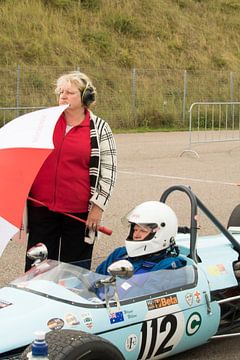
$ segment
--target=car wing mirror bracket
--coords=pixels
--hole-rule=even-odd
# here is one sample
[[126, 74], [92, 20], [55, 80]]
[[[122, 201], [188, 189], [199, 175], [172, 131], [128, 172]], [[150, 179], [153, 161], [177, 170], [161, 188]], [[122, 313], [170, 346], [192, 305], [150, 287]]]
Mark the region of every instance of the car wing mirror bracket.
[[119, 277], [123, 279], [127, 279], [131, 277], [132, 276], [134, 272], [134, 268], [132, 264], [128, 261], [126, 260], [120, 260], [111, 264], [107, 269], [110, 276], [104, 279], [98, 280], [95, 284], [96, 288], [99, 288], [104, 286], [105, 293], [105, 297], [106, 305], [110, 314], [112, 313], [112, 310], [115, 306], [117, 309], [117, 311], [120, 311], [120, 302], [117, 289], [116, 282], [116, 278]]

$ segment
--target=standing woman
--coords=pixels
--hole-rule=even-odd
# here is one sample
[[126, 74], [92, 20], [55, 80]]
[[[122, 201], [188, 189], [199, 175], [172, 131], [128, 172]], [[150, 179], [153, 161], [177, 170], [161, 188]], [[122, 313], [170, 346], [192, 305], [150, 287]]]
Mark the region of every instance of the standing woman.
[[[89, 106], [95, 102], [96, 92], [89, 78], [83, 73], [77, 71], [63, 75], [56, 81], [56, 90], [59, 100], [59, 105], [68, 104], [68, 108], [62, 114], [56, 124], [53, 136], [54, 149], [44, 163], [38, 173], [33, 184], [29, 195], [47, 206], [40, 206], [37, 202], [29, 201], [28, 206], [28, 227], [29, 233], [27, 249], [41, 242], [47, 246], [49, 259], [59, 259], [64, 262], [72, 262], [90, 259], [84, 266], [90, 269], [94, 238], [101, 222], [103, 212], [108, 204], [116, 178], [116, 147], [112, 132], [107, 122], [95, 115], [89, 110]], [[62, 212], [67, 212], [73, 215], [86, 220], [86, 224], [66, 216]], [[26, 272], [31, 266], [31, 261], [26, 257]]]

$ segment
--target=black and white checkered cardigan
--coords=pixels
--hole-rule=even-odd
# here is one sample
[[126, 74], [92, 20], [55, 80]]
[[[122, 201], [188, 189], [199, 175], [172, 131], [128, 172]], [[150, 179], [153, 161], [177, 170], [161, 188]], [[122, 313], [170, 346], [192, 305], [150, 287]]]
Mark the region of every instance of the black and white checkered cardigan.
[[90, 170], [90, 180], [91, 192], [90, 205], [94, 203], [104, 210], [105, 210], [111, 195], [116, 179], [117, 161], [116, 150], [116, 146], [114, 138], [110, 127], [107, 122], [90, 112], [90, 135], [91, 147]]

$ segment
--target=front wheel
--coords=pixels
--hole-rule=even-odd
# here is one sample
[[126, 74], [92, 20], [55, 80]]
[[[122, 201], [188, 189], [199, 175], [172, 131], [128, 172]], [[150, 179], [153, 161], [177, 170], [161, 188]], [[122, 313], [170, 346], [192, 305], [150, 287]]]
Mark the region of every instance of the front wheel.
[[[57, 330], [49, 332], [46, 336], [46, 340], [48, 344], [49, 350], [49, 360], [114, 360], [124, 360], [123, 356], [116, 346], [115, 346], [110, 342], [98, 336], [86, 333], [81, 331], [71, 330]], [[27, 360], [27, 354], [31, 349], [31, 345], [26, 348], [21, 357], [22, 360]]]

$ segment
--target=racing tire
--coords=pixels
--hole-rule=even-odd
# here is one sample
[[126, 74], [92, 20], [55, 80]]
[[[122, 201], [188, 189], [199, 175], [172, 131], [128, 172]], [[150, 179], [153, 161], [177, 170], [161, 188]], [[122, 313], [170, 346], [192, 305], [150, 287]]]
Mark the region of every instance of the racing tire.
[[[48, 344], [49, 354], [49, 360], [118, 360], [124, 360], [123, 356], [116, 346], [114, 346], [111, 342], [96, 335], [89, 334], [82, 331], [70, 330], [57, 330], [48, 332], [46, 335], [46, 340]], [[23, 360], [27, 360], [27, 354], [31, 349], [31, 345], [29, 345], [22, 354], [21, 359]]]
[[230, 216], [228, 221], [227, 228], [229, 228], [231, 226], [240, 227], [240, 204], [238, 204], [233, 210]]

